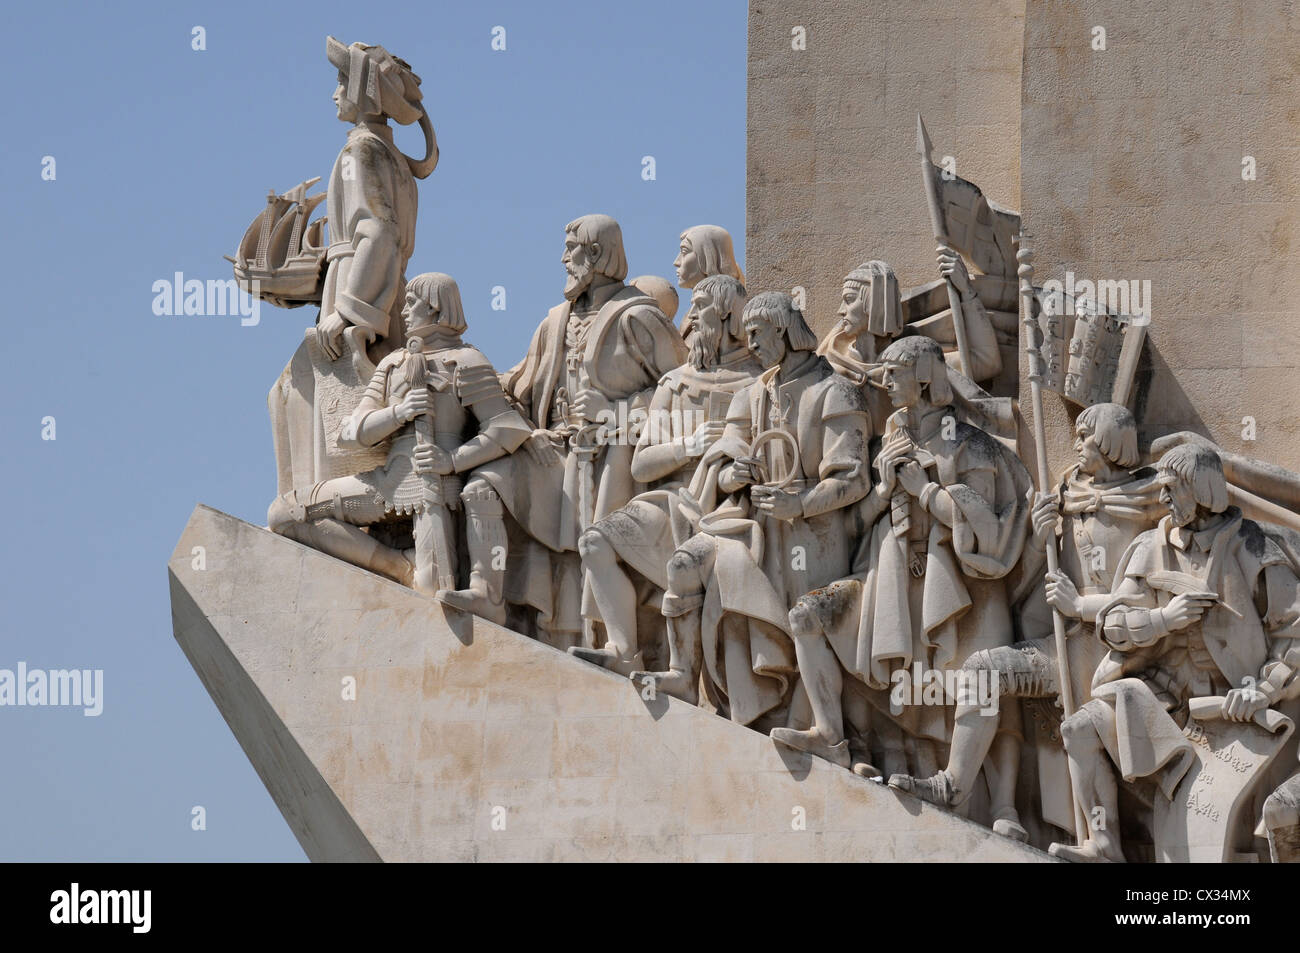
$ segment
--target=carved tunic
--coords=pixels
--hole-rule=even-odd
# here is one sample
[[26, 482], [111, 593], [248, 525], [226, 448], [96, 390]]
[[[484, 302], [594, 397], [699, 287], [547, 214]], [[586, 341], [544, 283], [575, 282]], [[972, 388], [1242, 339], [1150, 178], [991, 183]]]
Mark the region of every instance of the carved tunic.
[[[687, 363], [663, 376], [650, 403], [647, 420], [642, 427], [631, 465], [632, 477], [640, 483], [658, 486], [637, 496], [625, 506], [599, 521], [596, 527], [626, 563], [660, 589], [667, 588], [666, 565], [675, 547], [685, 542], [698, 528], [699, 517], [715, 508], [717, 475], [721, 460], [701, 469], [699, 457], [688, 457], [685, 442], [705, 419], [723, 420], [734, 394], [762, 371], [760, 366], [743, 347], [713, 368], [699, 369]], [[594, 605], [584, 606], [584, 612], [598, 613]], [[696, 483], [693, 494], [687, 487]]]
[[417, 208], [417, 187], [406, 160], [393, 144], [391, 131], [385, 123], [352, 127], [331, 172], [327, 200], [330, 240], [327, 256], [328, 265], [320, 313], [325, 316], [335, 310], [351, 324], [364, 328], [380, 339], [400, 336], [400, 306], [406, 265], [413, 251]]
[[[1194, 759], [1182, 729], [1186, 699], [1259, 683], [1277, 697], [1290, 697], [1296, 690], [1294, 671], [1300, 659], [1300, 583], [1279, 547], [1252, 521], [1243, 519], [1234, 506], [1199, 531], [1173, 526], [1169, 517], [1137, 538], [1121, 560], [1114, 597], [1098, 614], [1098, 628], [1111, 650], [1094, 675], [1094, 697], [1079, 712], [1090, 720], [1123, 778], [1151, 777], [1169, 797]], [[1195, 588], [1216, 592], [1220, 599], [1190, 625], [1171, 634], [1160, 611], [1179, 592]]]
[[[591, 303], [596, 310], [581, 335], [580, 354], [568, 348], [570, 301], [554, 307], [535, 333], [524, 361], [502, 376], [502, 385], [524, 414], [540, 427], [554, 422], [559, 396], [570, 375], [611, 401], [616, 422], [629, 420], [633, 410], [644, 410], [659, 378], [686, 360], [686, 346], [677, 330], [649, 297], [632, 287], [612, 283], [596, 290]], [[585, 472], [579, 457], [561, 444], [558, 465], [539, 466], [526, 451], [491, 462], [475, 472], [492, 486], [525, 536], [512, 538], [505, 601], [537, 609], [541, 627], [553, 631], [580, 632], [582, 581], [576, 547], [582, 524], [579, 508]], [[595, 521], [624, 505], [641, 489], [631, 474], [632, 445], [610, 428], [606, 445], [595, 449], [590, 460], [591, 492]], [[572, 401], [578, 394], [568, 392], [565, 399]]]
[[797, 453], [771, 443], [763, 452], [770, 472], [777, 476], [793, 467], [792, 489], [801, 492], [803, 515], [785, 521], [753, 513], [746, 489], [700, 520], [700, 533], [686, 544], [693, 548], [705, 543], [713, 556], [702, 609], [701, 632], [707, 694], [719, 705], [729, 707], [731, 719], [747, 725], [785, 700], [796, 668], [787, 612], [799, 595], [847, 572], [851, 542], [843, 527], [842, 511], [863, 497], [871, 487], [866, 453], [870, 435], [869, 420], [862, 393], [850, 380], [835, 373], [825, 359], [808, 352], [788, 381], [778, 384], [774, 367], [736, 394], [728, 411], [728, 423], [723, 438], [703, 456], [702, 468], [748, 456], [754, 438], [767, 429], [780, 428], [794, 436]]

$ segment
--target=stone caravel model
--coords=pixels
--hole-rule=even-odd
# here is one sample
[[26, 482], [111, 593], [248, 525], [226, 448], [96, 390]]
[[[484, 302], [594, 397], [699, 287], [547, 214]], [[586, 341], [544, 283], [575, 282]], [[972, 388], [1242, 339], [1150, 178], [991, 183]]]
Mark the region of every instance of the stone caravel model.
[[[629, 275], [621, 226], [607, 214], [580, 215], [564, 227], [565, 300], [546, 315], [517, 366], [500, 375], [472, 344], [456, 281], [436, 271], [405, 279], [414, 248], [417, 181], [432, 172], [438, 151], [415, 73], [385, 48], [328, 40], [339, 118], [353, 125], [327, 185], [329, 242], [307, 182], [269, 200], [232, 258], [239, 280], [273, 304], [320, 303], [320, 315], [270, 397], [279, 477], [265, 532], [200, 507], [171, 561], [176, 635], [313, 859], [1051, 859], [1087, 860], [1296, 860], [1296, 720], [1300, 710], [1300, 475], [1221, 449], [1195, 433], [1166, 434], [1143, 454], [1130, 397], [1146, 326], [1101, 304], [1040, 290], [1018, 214], [988, 201], [972, 182], [940, 173], [920, 119], [917, 143], [940, 281], [903, 293], [882, 249], [867, 247], [844, 279], [836, 319], [821, 341], [790, 293], [748, 288], [726, 229], [692, 225], [677, 237], [676, 283], [692, 294], [679, 331], [672, 282]], [[1049, 474], [1042, 390], [1057, 391], [1075, 406], [1073, 465]], [[1025, 425], [1006, 323], [1022, 328], [1034, 429]], [[412, 160], [394, 147], [388, 119], [424, 129], [426, 157]], [[816, 840], [788, 838], [789, 803], [817, 803]], [[194, 570], [186, 547], [203, 540], [208, 569]], [[868, 832], [892, 831], [889, 850]]]

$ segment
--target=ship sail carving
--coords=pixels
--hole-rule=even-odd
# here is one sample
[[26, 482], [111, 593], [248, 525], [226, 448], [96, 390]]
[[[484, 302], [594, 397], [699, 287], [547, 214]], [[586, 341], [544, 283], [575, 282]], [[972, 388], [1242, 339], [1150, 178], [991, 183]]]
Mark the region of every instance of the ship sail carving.
[[288, 308], [321, 301], [324, 278], [325, 252], [328, 244], [325, 229], [327, 218], [311, 219], [312, 213], [327, 196], [325, 192], [311, 197], [305, 193], [321, 179], [317, 177], [303, 182], [282, 194], [268, 192], [266, 204], [249, 226], [240, 242], [236, 257], [225, 256], [233, 264], [235, 278], [243, 290], [275, 305]]

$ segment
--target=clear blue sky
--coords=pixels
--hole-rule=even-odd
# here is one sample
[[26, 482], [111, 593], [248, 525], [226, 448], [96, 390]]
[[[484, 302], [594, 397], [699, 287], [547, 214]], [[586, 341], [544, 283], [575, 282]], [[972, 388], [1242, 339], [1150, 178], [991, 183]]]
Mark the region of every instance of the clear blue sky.
[[[261, 324], [244, 328], [237, 317], [155, 317], [151, 287], [157, 279], [230, 277], [225, 260], [267, 193], [328, 172], [346, 133], [330, 102], [336, 75], [324, 56], [324, 36], [384, 45], [418, 71], [443, 153], [439, 168], [421, 184], [416, 249], [408, 272], [445, 271], [459, 280], [474, 341], [501, 370], [520, 359], [535, 325], [561, 296], [563, 224], [584, 212], [612, 213], [623, 225], [631, 273], [670, 276], [680, 230], [705, 221], [729, 227], [743, 252], [746, 7], [744, 0], [538, 3], [259, 3], [26, 3], [7, 7], [8, 94], [0, 99], [7, 226], [0, 242], [6, 289], [2, 439], [7, 531], [0, 573], [0, 668], [103, 668], [104, 712], [92, 719], [73, 709], [0, 707], [0, 860], [302, 860], [304, 854], [171, 635], [165, 562], [197, 501], [260, 524], [276, 487], [265, 396], [316, 311], [263, 308]], [[399, 144], [419, 156], [419, 130], [400, 129]], [[507, 311], [489, 309], [494, 285], [507, 287]], [[506, 27], [507, 51], [491, 51], [491, 29]], [[194, 805], [206, 808], [207, 831], [190, 830]], [[195, 25], [206, 28], [206, 51], [190, 49]], [[656, 181], [640, 177], [645, 155], [656, 157]], [[45, 416], [56, 418], [56, 440], [40, 439]], [[54, 181], [40, 177], [44, 155], [56, 160]]]

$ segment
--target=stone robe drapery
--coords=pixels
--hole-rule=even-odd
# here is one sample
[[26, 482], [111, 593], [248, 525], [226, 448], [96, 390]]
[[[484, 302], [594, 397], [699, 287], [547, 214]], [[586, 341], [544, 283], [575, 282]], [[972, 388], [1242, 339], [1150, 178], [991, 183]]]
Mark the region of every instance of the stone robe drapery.
[[[1217, 524], [1197, 532], [1173, 526], [1169, 516], [1136, 539], [1117, 566], [1114, 598], [1098, 613], [1097, 628], [1111, 649], [1094, 674], [1093, 699], [1083, 707], [1124, 780], [1150, 777], [1169, 798], [1194, 758], [1181, 724], [1188, 698], [1248, 686], [1268, 679], [1276, 662], [1294, 649], [1300, 636], [1300, 583], [1281, 549], [1252, 520], [1243, 519], [1238, 509], [1230, 506]], [[1149, 610], [1167, 606], [1187, 578], [1220, 597], [1194, 624], [1176, 632], [1159, 633], [1151, 624]]]
[[[893, 511], [885, 511], [863, 535], [850, 576], [835, 584], [832, 597], [817, 602], [824, 631], [843, 668], [873, 689], [888, 689], [893, 672], [920, 663], [924, 669], [945, 670], [959, 667], [972, 652], [1011, 643], [1013, 628], [1004, 580], [1020, 559], [1027, 536], [1030, 478], [1023, 464], [992, 436], [959, 420], [953, 423], [951, 440], [944, 437], [944, 419], [957, 416], [954, 407], [934, 410], [911, 434], [914, 443], [933, 458], [926, 470], [928, 478], [947, 492], [952, 501], [954, 525], [950, 528], [910, 500], [911, 519], [928, 519], [928, 533], [924, 541], [923, 576], [912, 575], [908, 539], [895, 533]], [[950, 736], [951, 704], [944, 706], [905, 706], [901, 714], [890, 713], [909, 734], [945, 743]], [[908, 416], [902, 410], [889, 418], [889, 431], [901, 426]]]
[[[1059, 566], [1083, 596], [1110, 593], [1115, 578], [1114, 571], [1134, 539], [1156, 523], [1163, 508], [1159, 501], [1159, 486], [1154, 469], [1144, 468], [1103, 484], [1080, 475], [1075, 465], [1055, 487], [1055, 496], [1062, 516], [1059, 537]], [[1022, 698], [1026, 722], [1035, 725], [1034, 741], [1042, 819], [1066, 830], [1073, 830], [1073, 799], [1067, 763], [1059, 732], [1060, 712], [1055, 691], [1048, 697]], [[1045, 551], [1030, 545], [1014, 575], [1023, 579], [1030, 594], [1019, 607], [1019, 622], [1023, 639], [1058, 669], [1052, 614], [1045, 597]], [[1092, 677], [1106, 650], [1094, 631], [1094, 618], [1067, 621], [1068, 668], [1076, 706], [1090, 698]], [[1015, 704], [1009, 698], [1001, 704]]]
[[851, 559], [851, 539], [841, 523], [842, 510], [860, 500], [870, 489], [867, 449], [870, 438], [869, 418], [861, 390], [843, 376], [836, 374], [825, 359], [808, 353], [801, 372], [779, 385], [774, 367], [736, 394], [729, 409], [726, 432], [700, 462], [704, 468], [747, 456], [754, 439], [765, 430], [782, 427], [793, 435], [799, 451], [792, 461], [784, 442], [769, 443], [764, 453], [774, 478], [794, 467], [793, 489], [818, 493], [815, 503], [805, 498], [805, 515], [789, 521], [762, 516], [752, 509], [747, 490], [737, 493], [700, 521], [700, 530], [714, 539], [716, 559], [705, 593], [701, 624], [706, 695], [738, 723], [748, 724], [785, 702], [797, 667], [788, 622], [789, 609], [801, 595], [846, 573]]
[[[558, 450], [560, 461], [552, 466], [538, 465], [526, 449], [475, 470], [497, 491], [520, 533], [512, 533], [505, 585], [505, 601], [537, 609], [543, 630], [580, 632], [582, 580], [576, 546], [581, 527], [579, 504], [581, 470], [578, 457], [565, 446]], [[613, 283], [597, 290], [591, 304], [599, 308], [587, 333], [580, 366], [588, 386], [612, 402], [615, 421], [605, 431], [605, 444], [591, 460], [595, 521], [609, 514], [646, 488], [631, 477], [632, 444], [613, 424], [629, 420], [633, 411], [644, 412], [659, 378], [686, 360], [686, 346], [676, 328], [649, 297], [633, 287]], [[567, 301], [553, 308], [534, 334], [525, 360], [502, 376], [503, 388], [536, 427], [552, 428], [557, 388], [562, 387], [566, 370], [566, 329], [572, 302]]]
[[[655, 475], [668, 471], [662, 481], [604, 519], [599, 529], [621, 560], [660, 590], [668, 588], [666, 564], [676, 548], [697, 532], [699, 516], [712, 510], [716, 500], [691, 498], [682, 506], [682, 492], [701, 468], [684, 456], [684, 440], [690, 437], [698, 424], [709, 417], [710, 402], [725, 398], [719, 419], [724, 419], [734, 394], [762, 371], [760, 364], [744, 349], [719, 365], [702, 370], [687, 363], [663, 376], [648, 409], [649, 415], [633, 457], [632, 474], [645, 484], [656, 482]], [[695, 483], [697, 487], [714, 488], [722, 460], [713, 460], [711, 479], [706, 466]]]
[[[353, 126], [331, 172], [327, 196], [329, 244], [320, 315], [325, 316], [335, 311], [374, 340], [366, 355], [353, 356], [347, 347], [337, 361], [329, 362], [310, 339], [301, 344], [268, 395], [280, 493], [358, 471], [374, 462], [366, 452], [340, 450], [335, 443], [337, 432], [358, 404], [372, 370], [400, 338], [406, 266], [413, 252], [418, 190], [405, 158], [392, 143], [391, 131], [384, 123]], [[318, 398], [317, 378], [327, 378], [326, 394]]]

